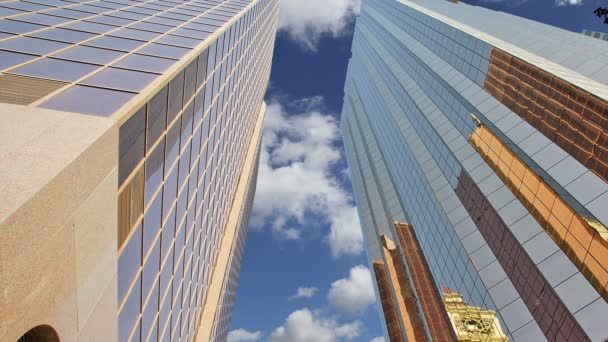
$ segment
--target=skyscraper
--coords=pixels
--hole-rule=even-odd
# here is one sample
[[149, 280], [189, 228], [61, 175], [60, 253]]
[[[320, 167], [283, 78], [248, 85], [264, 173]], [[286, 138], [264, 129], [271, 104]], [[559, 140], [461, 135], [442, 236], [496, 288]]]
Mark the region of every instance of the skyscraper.
[[278, 13], [278, 0], [103, 0], [97, 1], [30, 0], [0, 2], [0, 176], [0, 341], [205, 341], [226, 339], [255, 186], [265, 105], [263, 100], [269, 77]]
[[382, 315], [391, 341], [413, 340], [457, 341], [605, 341], [608, 337], [608, 229], [608, 48], [594, 39], [501, 12], [444, 0], [364, 0], [356, 26], [347, 76], [341, 126], [368, 255], [376, 278]]

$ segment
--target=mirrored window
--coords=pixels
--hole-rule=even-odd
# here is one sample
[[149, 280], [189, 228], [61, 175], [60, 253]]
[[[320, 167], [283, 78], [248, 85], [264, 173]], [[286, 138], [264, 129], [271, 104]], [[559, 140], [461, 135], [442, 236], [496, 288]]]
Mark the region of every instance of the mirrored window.
[[121, 18], [119, 18], [107, 15], [103, 15], [87, 19], [87, 21], [105, 24], [116, 26], [124, 26], [129, 24], [133, 22], [132, 20]]
[[44, 13], [46, 14], [55, 15], [57, 16], [69, 18], [74, 19], [81, 19], [87, 17], [94, 15], [93, 14], [80, 11], [77, 11], [64, 8], [60, 8], [56, 9], [50, 10]]
[[71, 60], [91, 63], [103, 65], [107, 64], [116, 59], [124, 55], [126, 53], [117, 51], [85, 46], [78, 45], [54, 55], [54, 57]]
[[0, 50], [0, 71], [9, 68], [36, 58], [37, 56], [20, 53]]
[[187, 48], [193, 48], [197, 46], [202, 42], [200, 40], [179, 36], [169, 34], [161, 37], [155, 41], [164, 44]]
[[106, 36], [102, 36], [86, 43], [87, 46], [91, 46], [104, 48], [116, 50], [121, 51], [129, 52], [140, 46], [146, 42], [129, 39], [114, 37]]
[[78, 43], [87, 39], [91, 38], [95, 36], [95, 34], [72, 30], [59, 28], [53, 28], [51, 29], [32, 34], [31, 36], [35, 37], [49, 39], [69, 43]]
[[138, 53], [142, 54], [168, 58], [179, 59], [181, 58], [190, 51], [189, 49], [172, 46], [160, 44], [152, 43], [138, 51]]
[[17, 19], [20, 21], [37, 24], [50, 25], [57, 25], [69, 22], [71, 19], [37, 13], [32, 13], [20, 16]]
[[149, 101], [148, 106], [147, 140], [146, 143], [147, 149], [148, 151], [159, 138], [166, 128], [167, 112], [167, 101], [168, 87], [165, 87], [161, 90]]
[[142, 55], [134, 54], [126, 57], [122, 59], [113, 65], [119, 67], [134, 70], [138, 70], [157, 73], [163, 73], [172, 66], [175, 62], [175, 60], [157, 57]]
[[66, 28], [83, 31], [93, 33], [102, 34], [112, 30], [117, 28], [116, 27], [109, 25], [92, 22], [81, 21], [73, 23], [63, 26]]
[[119, 134], [119, 186], [126, 178], [140, 162], [143, 159], [145, 151], [145, 131], [146, 107], [145, 105], [131, 117], [120, 127]]
[[98, 68], [96, 65], [50, 58], [45, 58], [10, 71], [12, 73], [22, 75], [42, 78], [70, 82], [75, 81], [85, 76]]
[[108, 117], [134, 97], [134, 94], [120, 91], [91, 87], [80, 85], [76, 85], [55, 96], [41, 105], [40, 107], [78, 113], [90, 114]]
[[17, 34], [22, 34], [42, 29], [48, 26], [46, 26], [35, 24], [18, 21], [7, 19], [0, 19], [0, 32], [3, 32]]
[[139, 30], [127, 28], [122, 28], [109, 34], [112, 36], [126, 38], [130, 39], [139, 40], [147, 42], [152, 40], [160, 35], [160, 33]]
[[83, 84], [101, 87], [104, 87], [123, 90], [127, 91], [140, 92], [154, 80], [159, 75], [149, 73], [123, 69], [109, 67], [102, 70], [93, 75], [82, 82]]

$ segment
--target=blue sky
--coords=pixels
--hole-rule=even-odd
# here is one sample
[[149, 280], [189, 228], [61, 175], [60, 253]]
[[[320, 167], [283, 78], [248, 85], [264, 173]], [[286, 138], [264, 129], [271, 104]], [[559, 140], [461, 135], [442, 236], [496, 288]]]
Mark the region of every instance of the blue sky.
[[[243, 261], [232, 320], [229, 342], [260, 341], [283, 342], [381, 341], [382, 333], [366, 258], [345, 163], [338, 127], [343, 97], [343, 88], [352, 37], [353, 19], [358, 10], [357, 0], [281, 0], [281, 17], [275, 50], [269, 90], [266, 100], [269, 106], [266, 118], [259, 179], [252, 220]], [[608, 27], [591, 12], [598, 6], [608, 6], [608, 0], [465, 0], [465, 2], [511, 13], [578, 32], [585, 28], [608, 32]]]

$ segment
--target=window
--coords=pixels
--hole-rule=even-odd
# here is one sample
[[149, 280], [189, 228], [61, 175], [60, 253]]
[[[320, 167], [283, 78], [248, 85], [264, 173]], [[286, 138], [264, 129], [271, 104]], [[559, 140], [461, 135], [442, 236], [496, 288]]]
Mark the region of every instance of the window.
[[139, 219], [143, 213], [143, 203], [144, 175], [143, 168], [140, 168], [119, 195], [118, 208], [118, 250], [119, 250], [129, 235], [135, 224]]

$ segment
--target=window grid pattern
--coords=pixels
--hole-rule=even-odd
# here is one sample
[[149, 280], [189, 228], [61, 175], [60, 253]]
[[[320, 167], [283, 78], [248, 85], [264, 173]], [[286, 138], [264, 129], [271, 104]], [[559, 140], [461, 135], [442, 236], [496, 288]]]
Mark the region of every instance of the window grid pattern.
[[398, 2], [387, 0], [374, 0], [374, 4], [380, 8], [405, 31], [459, 71], [480, 86], [484, 83], [489, 64], [491, 46], [476, 37], [454, 28], [448, 24], [430, 16], [422, 16], [415, 10], [407, 6], [402, 6]]
[[464, 135], [468, 135], [473, 131], [474, 125], [468, 117], [469, 110], [467, 104], [444, 83], [435, 76], [435, 71], [420, 58], [418, 54], [430, 52], [435, 55], [432, 51], [411, 36], [408, 31], [402, 30], [403, 19], [397, 16], [389, 10], [385, 9], [381, 6], [368, 6], [369, 15], [363, 18], [366, 22], [366, 26], [375, 33], [379, 29], [382, 31], [390, 30], [390, 34], [382, 34], [386, 37], [385, 40], [391, 44], [383, 44], [387, 49], [394, 50], [399, 47], [400, 58], [398, 59], [407, 72], [413, 78], [421, 81], [417, 82], [420, 87], [433, 101], [440, 110], [445, 113], [448, 118], [459, 130]]
[[[0, 32], [4, 32], [9, 36], [0, 38], [0, 51], [12, 53], [10, 61], [1, 65], [3, 72], [32, 77], [53, 79], [68, 77], [67, 81], [76, 86], [67, 86], [43, 99], [42, 107], [103, 115], [110, 115], [150, 83], [213, 33], [219, 30], [226, 22], [249, 4], [251, 0], [195, 0], [184, 3], [167, 0], [134, 1], [128, 0], [79, 2], [38, 0], [31, 2], [3, 2], [0, 6], [15, 7], [36, 5], [30, 9], [0, 17]], [[80, 103], [77, 95], [85, 92], [114, 95], [107, 100], [117, 102], [108, 108], [100, 105], [88, 108]]]
[[[385, 102], [374, 86], [374, 80], [368, 77], [369, 72], [359, 69], [364, 67], [358, 63], [356, 66], [351, 63], [350, 77], [347, 82], [347, 96], [363, 99], [363, 109], [369, 119], [377, 140], [393, 177], [395, 185], [408, 215], [408, 221], [426, 228], [416, 231], [435, 281], [438, 292], [442, 284], [452, 288], [457, 288], [476, 306], [497, 310], [475, 267], [462, 247], [462, 243], [437, 200], [435, 193], [430, 186], [414, 155], [398, 130], [398, 125], [394, 123], [390, 117], [390, 109], [385, 109]], [[416, 134], [410, 125], [408, 133]], [[358, 115], [355, 113], [346, 113], [346, 115]], [[355, 58], [361, 58], [355, 53]], [[360, 94], [367, 94], [363, 98]]]
[[[253, 167], [252, 174], [249, 179], [248, 189], [245, 196], [246, 200], [243, 203], [239, 220], [237, 224], [237, 235], [231, 247], [231, 254], [227, 272], [223, 283], [222, 298], [218, 306], [213, 328], [211, 341], [226, 341], [230, 325], [231, 314], [234, 305], [242, 258], [243, 256], [251, 212], [253, 204], [257, 180], [258, 169]], [[258, 165], [259, 161], [259, 148], [258, 150], [253, 165]]]
[[[257, 3], [214, 43], [160, 92], [160, 100], [153, 98], [148, 105], [147, 123], [140, 123], [150, 129], [156, 115], [152, 110], [161, 108], [159, 116], [170, 118], [168, 123], [160, 125], [159, 133], [146, 134], [147, 147], [139, 162], [124, 165], [137, 165], [136, 170], [119, 172], [125, 176], [120, 195], [143, 169], [146, 173], [145, 194], [140, 200], [145, 203], [145, 210], [131, 229], [128, 237], [119, 247], [119, 337], [121, 341], [136, 340], [192, 340], [194, 335], [234, 194], [236, 185], [262, 101], [269, 75], [278, 9], [278, 0], [262, 0]], [[136, 265], [131, 255], [142, 255]], [[171, 94], [183, 99], [176, 102]]]
[[[480, 126], [471, 137], [470, 142], [480, 154], [521, 201], [524, 206], [532, 213], [535, 218], [585, 276], [594, 287], [604, 298], [608, 300], [608, 267], [603, 261], [608, 260], [608, 244], [605, 239], [594, 227], [579, 215], [546, 183], [531, 169], [522, 161], [485, 126]], [[604, 228], [603, 232], [608, 235]]]
[[560, 299], [555, 291], [539, 271], [535, 264], [478, 187], [465, 171], [461, 174], [458, 187], [456, 192], [470, 214], [474, 219], [484, 237], [516, 288], [545, 335], [549, 341], [589, 341], [589, 339]]

